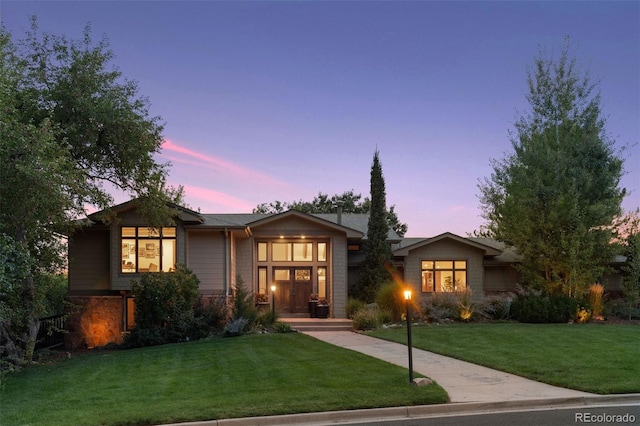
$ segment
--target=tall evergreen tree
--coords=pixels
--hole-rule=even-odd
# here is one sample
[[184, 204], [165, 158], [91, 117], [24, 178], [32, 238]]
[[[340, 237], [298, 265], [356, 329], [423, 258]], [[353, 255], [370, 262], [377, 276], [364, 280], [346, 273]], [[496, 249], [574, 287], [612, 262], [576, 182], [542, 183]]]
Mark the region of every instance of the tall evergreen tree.
[[521, 257], [521, 270], [525, 283], [545, 289], [549, 292], [560, 292], [577, 296], [602, 275], [604, 266], [611, 258], [611, 225], [614, 217], [620, 213], [620, 205], [626, 190], [618, 188], [623, 169], [623, 160], [616, 155], [613, 144], [605, 132], [597, 86], [591, 83], [588, 73], [581, 75], [576, 66], [576, 60], [569, 55], [569, 43], [563, 47], [559, 60], [539, 58], [535, 59], [535, 67], [528, 77], [530, 113], [521, 116], [516, 123], [512, 141], [513, 152], [500, 161], [493, 160], [491, 177], [479, 185], [483, 215], [488, 222], [486, 228], [492, 236], [516, 248]]
[[377, 149], [374, 154], [370, 180], [371, 202], [368, 224], [367, 238], [363, 246], [365, 258], [361, 269], [362, 273], [361, 278], [354, 296], [366, 301], [372, 302], [378, 289], [391, 279], [389, 269], [392, 265], [393, 256], [388, 240], [389, 226], [387, 218], [385, 183]]

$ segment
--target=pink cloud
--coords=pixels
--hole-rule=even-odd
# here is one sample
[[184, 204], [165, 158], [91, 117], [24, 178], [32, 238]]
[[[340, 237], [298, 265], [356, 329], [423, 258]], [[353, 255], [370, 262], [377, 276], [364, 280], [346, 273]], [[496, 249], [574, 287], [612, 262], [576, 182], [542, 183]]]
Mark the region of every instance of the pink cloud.
[[195, 208], [200, 208], [202, 213], [239, 212], [250, 212], [256, 206], [250, 202], [230, 195], [222, 192], [196, 186], [184, 185], [185, 199], [189, 205], [193, 199], [201, 202]]
[[[239, 165], [214, 156], [195, 151], [175, 143], [166, 138], [162, 146], [164, 151], [168, 151], [182, 155], [188, 158], [182, 158], [174, 156], [166, 156], [174, 162], [216, 169], [228, 174], [232, 174], [238, 179], [256, 183], [257, 182], [270, 185], [287, 186], [286, 184], [272, 177], [253, 170], [247, 169]], [[194, 159], [199, 161], [193, 161]]]

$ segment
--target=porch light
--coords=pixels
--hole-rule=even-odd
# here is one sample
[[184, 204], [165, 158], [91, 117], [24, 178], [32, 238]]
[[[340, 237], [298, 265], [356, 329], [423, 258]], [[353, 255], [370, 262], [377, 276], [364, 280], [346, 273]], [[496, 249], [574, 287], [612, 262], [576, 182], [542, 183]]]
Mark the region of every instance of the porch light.
[[407, 335], [408, 358], [409, 372], [409, 379], [410, 383], [413, 382], [413, 373], [412, 350], [411, 320], [410, 304], [412, 294], [411, 290], [405, 290], [404, 295], [406, 307]]

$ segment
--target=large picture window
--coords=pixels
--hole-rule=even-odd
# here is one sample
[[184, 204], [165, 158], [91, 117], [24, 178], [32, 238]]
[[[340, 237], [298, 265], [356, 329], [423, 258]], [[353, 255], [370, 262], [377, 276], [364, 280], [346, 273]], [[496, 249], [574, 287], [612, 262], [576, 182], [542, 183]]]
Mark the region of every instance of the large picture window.
[[158, 229], [143, 227], [121, 227], [121, 273], [157, 272], [161, 271], [168, 272], [175, 270], [176, 256], [176, 227], [165, 227]]
[[466, 260], [425, 260], [421, 262], [422, 282], [422, 292], [450, 292], [464, 290], [467, 288], [467, 264]]

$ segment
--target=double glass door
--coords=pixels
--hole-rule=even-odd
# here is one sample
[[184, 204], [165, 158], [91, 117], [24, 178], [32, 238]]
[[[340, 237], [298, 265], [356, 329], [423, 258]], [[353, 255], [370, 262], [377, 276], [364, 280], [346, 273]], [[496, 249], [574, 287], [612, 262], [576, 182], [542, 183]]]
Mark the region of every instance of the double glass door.
[[308, 303], [312, 290], [313, 285], [311, 277], [312, 268], [308, 267], [273, 267], [273, 282], [276, 286], [276, 298], [275, 303], [279, 311], [285, 313], [308, 313]]

